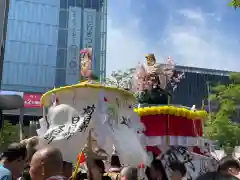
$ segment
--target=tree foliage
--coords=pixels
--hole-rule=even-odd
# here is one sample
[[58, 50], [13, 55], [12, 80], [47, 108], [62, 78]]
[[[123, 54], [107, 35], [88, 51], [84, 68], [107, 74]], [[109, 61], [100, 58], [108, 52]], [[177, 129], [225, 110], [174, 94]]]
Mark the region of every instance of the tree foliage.
[[7, 121], [5, 119], [4, 124], [4, 126], [2, 131], [0, 135], [0, 141], [1, 139], [0, 145], [1, 149], [7, 146], [11, 143], [14, 142], [18, 142], [19, 140], [19, 132], [18, 127], [17, 125], [13, 125]]
[[124, 71], [119, 70], [117, 71], [113, 71], [110, 77], [106, 78], [105, 84], [109, 86], [112, 86], [125, 89], [132, 89], [132, 82], [133, 74], [135, 70], [135, 68], [130, 68]]
[[240, 0], [231, 0], [231, 2], [227, 5], [234, 7], [236, 10], [236, 8], [240, 8]]
[[211, 101], [215, 102], [218, 106], [218, 110], [210, 114], [210, 118], [205, 125], [205, 136], [213, 140], [217, 140], [220, 146], [228, 150], [236, 146], [240, 145], [240, 125], [232, 120], [237, 118], [237, 113], [238, 109], [237, 107], [240, 103], [240, 73], [231, 73], [230, 76], [231, 84], [226, 85], [220, 84], [212, 87], [211, 90], [213, 93], [208, 97]]

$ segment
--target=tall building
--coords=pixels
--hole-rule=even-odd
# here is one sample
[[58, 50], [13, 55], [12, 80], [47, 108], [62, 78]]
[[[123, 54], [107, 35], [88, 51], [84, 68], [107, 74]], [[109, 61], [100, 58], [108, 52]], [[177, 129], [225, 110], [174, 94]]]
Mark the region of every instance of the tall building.
[[0, 3], [0, 88], [1, 86], [2, 75], [3, 63], [5, 47], [6, 36], [7, 28], [8, 13], [9, 7], [9, 0], [1, 0]]
[[216, 70], [212, 69], [197, 68], [193, 67], [177, 66], [176, 69], [177, 71], [184, 72], [185, 76], [185, 78], [181, 81], [176, 89], [173, 93], [173, 103], [175, 104], [179, 104], [190, 107], [194, 105], [198, 107], [202, 107], [202, 101], [205, 100], [205, 104], [207, 104], [207, 98], [209, 93], [209, 89], [211, 89], [211, 86], [218, 83], [227, 84], [230, 82], [229, 79], [229, 71]]
[[80, 49], [87, 47], [92, 47], [94, 52], [93, 68], [95, 74], [101, 78], [105, 78], [106, 54], [106, 42], [107, 0], [11, 0], [8, 19], [8, 29], [5, 54], [3, 69], [2, 89], [16, 91], [34, 93], [32, 92], [41, 93], [56, 86], [61, 86], [69, 84], [77, 83], [79, 79], [79, 53]]

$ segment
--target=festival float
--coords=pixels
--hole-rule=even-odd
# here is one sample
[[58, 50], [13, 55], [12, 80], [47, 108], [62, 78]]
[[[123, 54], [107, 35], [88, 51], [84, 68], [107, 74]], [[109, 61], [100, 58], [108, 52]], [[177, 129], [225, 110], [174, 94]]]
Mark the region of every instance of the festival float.
[[[179, 161], [185, 165], [188, 172], [186, 176], [187, 179], [193, 179], [200, 174], [205, 172], [210, 169], [211, 163], [209, 163], [210, 157], [211, 141], [207, 140], [203, 138], [203, 123], [207, 116], [207, 112], [201, 109], [197, 110], [194, 106], [191, 108], [171, 104], [171, 91], [173, 91], [184, 77], [184, 73], [177, 73], [174, 68], [174, 64], [170, 57], [166, 64], [158, 64], [153, 53], [146, 56], [146, 66], [140, 64], [134, 74], [132, 91], [106, 85], [97, 81], [92, 71], [92, 48], [86, 48], [80, 52], [81, 70], [80, 72], [82, 81], [77, 84], [75, 84], [53, 89], [45, 93], [42, 97], [41, 102], [43, 110], [43, 117], [39, 121], [40, 127], [37, 131], [38, 135], [37, 142], [37, 147], [40, 148], [49, 145], [60, 149], [63, 155], [63, 160], [69, 162], [76, 163], [76, 157], [79, 157], [77, 165], [86, 160], [95, 159], [108, 159], [113, 151], [113, 147], [117, 151], [122, 164], [137, 166], [141, 164], [149, 165], [151, 160], [149, 153], [161, 159], [168, 176], [171, 171], [170, 164], [175, 161]], [[87, 153], [87, 159], [83, 158]]]
[[[41, 128], [37, 130], [39, 139], [38, 147], [49, 145], [59, 148], [63, 155], [64, 161], [76, 163], [76, 157], [83, 152], [86, 153], [88, 158], [90, 157], [89, 152], [94, 152], [93, 148], [88, 149], [91, 143], [91, 147], [100, 149], [107, 157], [111, 155], [114, 145], [119, 155], [120, 159], [123, 164], [128, 164], [136, 166], [142, 162], [149, 164], [148, 156], [137, 135], [137, 127], [141, 126], [140, 122], [135, 118], [132, 106], [137, 102], [135, 97], [131, 92], [118, 88], [106, 86], [94, 79], [94, 75], [92, 73], [92, 48], [88, 48], [81, 51], [81, 73], [83, 81], [76, 84], [58, 88], [55, 88], [45, 93], [42, 97], [41, 101], [43, 108], [43, 117], [40, 121]], [[97, 159], [97, 155], [92, 153], [92, 157], [96, 155]], [[92, 139], [90, 144], [89, 139]]]
[[171, 105], [171, 92], [174, 91], [180, 81], [184, 78], [184, 73], [176, 72], [174, 68], [174, 64], [170, 57], [168, 58], [167, 63], [161, 64], [157, 64], [154, 54], [150, 54], [146, 56], [146, 66], [140, 64], [135, 73], [134, 78], [134, 85], [133, 90], [138, 101], [138, 102], [133, 111], [138, 114], [142, 123], [144, 124], [145, 128], [143, 132], [139, 132], [142, 140], [146, 147], [147, 151], [153, 153], [154, 156], [161, 159], [168, 175], [170, 164], [175, 161], [181, 161], [186, 167], [188, 172], [186, 176], [187, 179], [193, 179], [205, 171], [210, 168], [209, 162], [201, 160], [210, 160], [210, 155], [211, 141], [202, 138], [203, 134], [203, 124], [208, 115], [206, 111], [202, 109], [198, 110], [194, 106], [191, 108], [178, 105]]

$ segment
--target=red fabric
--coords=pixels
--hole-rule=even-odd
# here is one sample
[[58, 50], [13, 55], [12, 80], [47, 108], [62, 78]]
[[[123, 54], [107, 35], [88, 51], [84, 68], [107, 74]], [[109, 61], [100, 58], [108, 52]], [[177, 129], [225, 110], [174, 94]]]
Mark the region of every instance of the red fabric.
[[86, 157], [85, 157], [84, 153], [80, 153], [79, 155], [78, 153], [78, 161], [80, 158], [80, 163], [84, 163], [86, 161]]
[[155, 154], [157, 156], [159, 156], [161, 153], [161, 151], [158, 147], [154, 146], [148, 146], [147, 145], [146, 150], [151, 152]]
[[145, 125], [146, 129], [144, 133], [145, 133], [146, 136], [162, 136], [166, 135], [167, 127], [167, 115], [148, 115], [150, 116], [145, 116], [141, 117], [141, 122]]
[[170, 115], [159, 115], [147, 115], [149, 116], [145, 116], [141, 117], [141, 122], [144, 123], [145, 127], [146, 127], [146, 131], [144, 132], [146, 136], [167, 136], [165, 135], [174, 136], [190, 136], [194, 137], [198, 136], [202, 136], [203, 133], [202, 128], [202, 124], [201, 120], [192, 120], [181, 117], [178, 117]]
[[169, 124], [168, 135], [173, 136], [190, 136], [194, 137], [198, 136], [202, 136], [202, 124], [201, 120], [190, 120], [182, 117], [170, 116], [169, 120]]
[[202, 150], [198, 147], [193, 147], [193, 152], [197, 154], [199, 154], [205, 156], [206, 156], [206, 153], [200, 151]]

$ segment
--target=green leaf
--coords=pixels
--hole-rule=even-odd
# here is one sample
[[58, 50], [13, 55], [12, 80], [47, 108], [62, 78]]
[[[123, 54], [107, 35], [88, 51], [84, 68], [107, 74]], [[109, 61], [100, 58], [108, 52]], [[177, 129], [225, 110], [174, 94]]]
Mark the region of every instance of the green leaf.
[[4, 122], [4, 126], [1, 134], [0, 141], [0, 145], [1, 149], [2, 149], [8, 146], [11, 143], [20, 141], [19, 140], [19, 133], [18, 126], [14, 125], [13, 125], [6, 120]]
[[208, 98], [216, 103], [219, 107], [218, 111], [214, 112], [210, 114], [210, 119], [204, 123], [204, 136], [207, 138], [218, 141], [220, 146], [228, 151], [231, 151], [233, 147], [238, 146], [240, 143], [239, 138], [240, 140], [240, 125], [232, 121], [233, 117], [237, 117], [237, 106], [240, 102], [240, 73], [232, 73], [229, 77], [232, 83], [228, 85], [219, 84], [215, 86], [211, 87], [212, 94], [210, 94]]
[[240, 7], [240, 0], [233, 0], [227, 4], [229, 5], [227, 6], [231, 6], [235, 8], [235, 9]]

